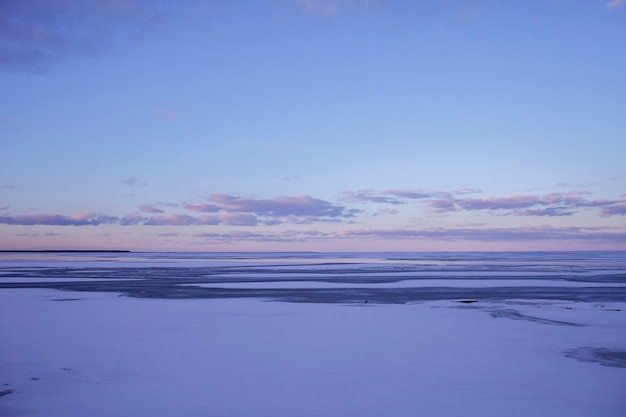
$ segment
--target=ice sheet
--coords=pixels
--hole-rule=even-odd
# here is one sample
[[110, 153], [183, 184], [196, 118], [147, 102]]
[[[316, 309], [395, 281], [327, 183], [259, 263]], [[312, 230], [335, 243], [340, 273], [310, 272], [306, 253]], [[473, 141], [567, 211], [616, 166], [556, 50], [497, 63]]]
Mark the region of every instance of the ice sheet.
[[501, 280], [493, 279], [489, 280], [471, 279], [421, 279], [417, 280], [406, 280], [393, 282], [373, 283], [355, 283], [311, 281], [271, 281], [249, 282], [230, 282], [182, 284], [182, 286], [193, 286], [205, 288], [264, 289], [302, 289], [363, 288], [404, 288], [437, 287], [480, 288], [505, 287], [626, 287], [624, 283], [608, 283], [578, 282], [536, 279], [532, 280], [523, 280], [511, 279]]
[[30, 282], [35, 283], [58, 282], [92, 282], [115, 281], [127, 281], [132, 280], [136, 281], [137, 279], [108, 278], [78, 278], [74, 277], [70, 278], [51, 278], [37, 277], [33, 278], [29, 277], [4, 277], [0, 276], [0, 283], [6, 284], [15, 283], [26, 283]]
[[[579, 360], [566, 354], [577, 348], [625, 349], [626, 316], [624, 303], [601, 304], [516, 300], [500, 303], [461, 304], [446, 300], [408, 305], [351, 305], [278, 303], [247, 299], [215, 300], [184, 300], [136, 299], [109, 293], [82, 293], [40, 289], [0, 289], [0, 384], [14, 392], [0, 398], [0, 415], [10, 417], [27, 415], [115, 417], [159, 416], [290, 417], [297, 416], [360, 417], [527, 416], [620, 417], [626, 415], [624, 392], [626, 369]], [[520, 313], [496, 316], [491, 313], [504, 310]]]

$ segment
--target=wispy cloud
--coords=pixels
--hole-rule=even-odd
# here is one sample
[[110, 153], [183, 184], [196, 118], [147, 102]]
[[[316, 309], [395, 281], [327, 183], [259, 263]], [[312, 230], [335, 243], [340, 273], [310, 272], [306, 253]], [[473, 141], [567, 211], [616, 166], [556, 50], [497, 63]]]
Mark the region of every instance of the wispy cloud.
[[483, 191], [479, 189], [468, 187], [462, 187], [460, 188], [452, 191], [451, 194], [457, 195], [468, 194], [475, 194], [482, 193]]
[[217, 212], [221, 209], [216, 205], [214, 204], [200, 203], [190, 203], [192, 204], [187, 204], [183, 206], [188, 210], [203, 213], [213, 212]]
[[257, 239], [262, 238], [264, 239], [268, 236], [275, 236], [271, 234], [258, 233], [247, 231], [232, 231], [234, 232], [222, 233], [201, 233], [192, 235], [195, 237], [199, 237], [213, 239], [249, 239]]
[[574, 210], [561, 207], [549, 207], [545, 208], [522, 210], [518, 210], [514, 212], [516, 215], [527, 216], [539, 216], [554, 217], [569, 216], [573, 215], [577, 212]]
[[379, 210], [371, 215], [374, 217], [384, 215], [397, 215], [399, 212], [399, 210], [392, 208], [386, 208]]
[[134, 186], [139, 180], [136, 178], [134, 176], [123, 181], [124, 183], [125, 184], [129, 186]]
[[117, 41], [128, 41], [145, 33], [158, 31], [163, 25], [163, 16], [153, 2], [134, 0], [86, 0], [82, 1], [70, 0], [3, 0], [0, 10], [0, 69], [10, 69], [34, 72], [45, 71], [56, 61], [73, 57], [87, 56], [98, 52]]
[[337, 15], [342, 11], [348, 9], [359, 8], [372, 5], [378, 2], [375, 0], [295, 0], [295, 3], [305, 11], [308, 12], [326, 15]]
[[126, 215], [119, 220], [119, 224], [123, 226], [127, 226], [134, 225], [141, 223], [147, 220], [144, 216], [134, 215], [130, 214], [132, 215]]
[[194, 237], [203, 238], [210, 242], [225, 241], [235, 242], [240, 241], [264, 241], [285, 242], [296, 241], [300, 242], [341, 239], [412, 240], [494, 242], [529, 241], [584, 241], [613, 244], [626, 243], [626, 229], [567, 227], [558, 227], [543, 226], [537, 227], [502, 228], [436, 228], [414, 229], [348, 229], [337, 232], [307, 231], [300, 231], [292, 230], [278, 233], [247, 231], [237, 231], [222, 233], [196, 233]]
[[182, 226], [193, 225], [197, 224], [197, 218], [191, 216], [180, 214], [166, 214], [168, 215], [150, 217], [145, 221], [144, 225], [149, 226], [160, 226], [167, 225]]
[[435, 199], [428, 204], [437, 212], [486, 210], [491, 211], [500, 211], [519, 216], [567, 216], [572, 215], [582, 209], [593, 207], [606, 207], [619, 204], [620, 200], [589, 200], [582, 197], [577, 193], [552, 193], [545, 195], [516, 195], [501, 197], [469, 198], [460, 198], [451, 196], [444, 199]]
[[152, 204], [142, 204], [140, 207], [140, 211], [144, 212], [145, 213], [164, 213], [164, 210], [161, 209]]
[[221, 224], [233, 225], [248, 226], [253, 226], [258, 224], [258, 219], [255, 215], [247, 213], [223, 213], [216, 216]]
[[[89, 213], [66, 216], [58, 214], [43, 214], [20, 216], [0, 215], [0, 224], [23, 225], [56, 225], [60, 226], [71, 225], [78, 226], [83, 225], [118, 224], [122, 226], [142, 225], [149, 226], [185, 226], [196, 225], [203, 226], [218, 225], [241, 226], [274, 225], [286, 223], [301, 224], [310, 224], [324, 222], [339, 222], [355, 217], [359, 210], [351, 209], [305, 195], [290, 197], [283, 196], [270, 199], [254, 199], [224, 194], [210, 196], [210, 203], [197, 203], [182, 205], [185, 209], [201, 213], [211, 213], [198, 216], [176, 213], [168, 213], [161, 207], [165, 204], [142, 204], [139, 208], [142, 213], [158, 215], [148, 215], [130, 214], [120, 217]], [[178, 205], [170, 204], [173, 208]]]
[[154, 216], [143, 219], [143, 224], [147, 226], [167, 226], [215, 225], [248, 226], [254, 226], [260, 223], [257, 217], [251, 214], [239, 213], [221, 213], [217, 215], [208, 215], [197, 217], [181, 214], [168, 214], [161, 216]]
[[403, 204], [406, 202], [397, 198], [392, 195], [388, 195], [376, 193], [374, 190], [358, 190], [356, 191], [348, 191], [344, 193], [344, 197], [346, 201], [353, 202], [368, 202], [388, 204]]
[[621, 204], [610, 205], [612, 206], [603, 207], [600, 212], [600, 216], [607, 217], [617, 215], [626, 215], [626, 203], [619, 203]]
[[346, 208], [321, 199], [317, 199], [307, 195], [289, 196], [281, 196], [270, 199], [257, 199], [245, 198], [233, 195], [225, 194], [214, 194], [209, 197], [209, 201], [217, 205], [220, 210], [248, 213], [254, 213], [258, 215], [283, 216], [303, 216], [326, 217], [354, 217], [354, 213]]
[[[625, 228], [607, 227], [555, 227], [551, 226], [498, 228], [489, 227], [489, 221], [481, 225], [450, 226], [438, 228], [347, 228], [350, 223], [375, 221], [371, 218], [382, 215], [395, 216], [412, 205], [422, 205], [425, 211], [440, 213], [482, 211], [495, 216], [523, 216], [544, 217], [571, 216], [581, 211], [593, 212], [598, 218], [626, 215], [626, 194], [614, 199], [591, 199], [587, 191], [560, 193], [475, 197], [473, 190], [452, 192], [389, 189], [383, 191], [361, 190], [345, 194], [343, 201], [372, 204], [379, 209], [359, 217], [360, 210], [307, 195], [281, 196], [270, 198], [250, 198], [232, 194], [212, 194], [205, 202], [182, 204], [144, 204], [140, 206], [141, 212], [118, 217], [100, 213], [11, 215], [7, 210], [0, 217], [0, 224], [26, 226], [93, 226], [106, 225], [133, 226], [194, 226], [203, 230], [214, 231], [211, 226], [231, 226], [229, 233], [209, 233], [201, 236], [215, 240], [240, 237], [262, 241], [293, 241], [307, 239], [351, 238], [356, 239], [430, 239], [442, 241], [458, 240], [487, 242], [545, 240], [593, 241], [597, 242], [626, 243]], [[326, 226], [318, 231], [305, 231], [278, 232], [272, 226], [290, 224], [303, 229], [309, 224], [338, 223], [345, 225], [340, 232], [337, 227]], [[182, 209], [196, 213], [181, 213]], [[0, 207], [1, 213], [9, 207]]]
[[260, 223], [257, 217], [251, 214], [247, 213], [222, 213], [217, 215], [213, 215], [201, 216], [198, 220], [198, 224], [203, 225], [218, 225], [220, 224], [236, 226], [254, 226]]
[[278, 224], [285, 223], [304, 224], [327, 223], [343, 223], [347, 222], [343, 219], [337, 218], [323, 218], [311, 216], [307, 217], [300, 217], [293, 216], [285, 218], [283, 222], [280, 219], [268, 220], [264, 224]]
[[344, 192], [344, 197], [347, 201], [354, 202], [367, 202], [387, 204], [405, 204], [411, 200], [424, 200], [442, 196], [447, 197], [453, 195], [447, 192], [415, 190], [390, 189], [379, 191], [369, 189], [365, 190], [351, 191]]
[[349, 229], [338, 232], [339, 237], [349, 237], [387, 239], [424, 239], [447, 240], [485, 241], [487, 242], [502, 241], [564, 240], [584, 240], [617, 243], [626, 243], [626, 231], [622, 229], [612, 230], [607, 228], [559, 227], [543, 226], [539, 227], [499, 228], [438, 228], [416, 229]]
[[174, 232], [168, 232], [164, 233], [158, 233], [157, 236], [162, 237], [175, 237], [179, 235], [178, 233]]
[[438, 197], [451, 195], [447, 192], [435, 191], [411, 190], [402, 190], [392, 189], [384, 191], [384, 193], [398, 197], [413, 200], [421, 200]]
[[396, 205], [405, 204], [409, 202], [420, 202], [424, 204], [436, 213], [444, 213], [466, 211], [488, 211], [504, 215], [527, 216], [571, 216], [584, 209], [595, 208], [601, 208], [601, 215], [606, 216], [622, 214], [621, 206], [626, 204], [626, 198], [611, 200], [593, 200], [582, 197], [590, 193], [585, 191], [562, 193], [557, 192], [541, 195], [522, 195], [475, 197], [467, 197], [466, 194], [474, 194], [481, 191], [472, 189], [463, 189], [452, 192], [438, 191], [406, 190], [397, 190], [391, 189], [378, 192], [371, 190], [350, 191], [343, 194], [347, 202], [364, 202]]
[[83, 213], [66, 216], [55, 214], [43, 214], [16, 216], [0, 216], [0, 224], [17, 225], [38, 225], [61, 226], [87, 226], [85, 225], [95, 226], [103, 224], [113, 224], [119, 221], [118, 217], [92, 213]]
[[247, 226], [260, 224], [267, 225], [273, 225], [285, 223], [308, 224], [319, 222], [340, 222], [355, 217], [360, 210], [352, 209], [306, 195], [288, 196], [280, 196], [268, 199], [247, 198], [232, 194], [213, 194], [206, 200], [209, 202], [191, 203], [183, 205], [185, 209], [200, 213], [214, 213], [216, 214], [198, 217], [198, 224], [209, 225], [223, 224], [234, 225], [243, 225]]
[[203, 233], [195, 234], [194, 237], [207, 239], [208, 242], [248, 241], [263, 242], [290, 242], [297, 241], [299, 242], [315, 240], [324, 240], [332, 238], [332, 234], [316, 231], [300, 231], [290, 230], [278, 233], [265, 233], [246, 231], [235, 231], [224, 233]]
[[608, 9], [613, 9], [618, 7], [625, 6], [626, 4], [626, 0], [613, 0], [605, 4]]

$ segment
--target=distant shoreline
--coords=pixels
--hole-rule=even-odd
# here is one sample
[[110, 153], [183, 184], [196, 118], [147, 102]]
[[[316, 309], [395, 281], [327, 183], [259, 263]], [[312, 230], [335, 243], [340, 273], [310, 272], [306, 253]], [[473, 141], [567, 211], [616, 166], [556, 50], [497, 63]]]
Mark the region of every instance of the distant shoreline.
[[0, 253], [69, 253], [67, 252], [74, 253], [130, 253], [130, 250], [0, 250]]

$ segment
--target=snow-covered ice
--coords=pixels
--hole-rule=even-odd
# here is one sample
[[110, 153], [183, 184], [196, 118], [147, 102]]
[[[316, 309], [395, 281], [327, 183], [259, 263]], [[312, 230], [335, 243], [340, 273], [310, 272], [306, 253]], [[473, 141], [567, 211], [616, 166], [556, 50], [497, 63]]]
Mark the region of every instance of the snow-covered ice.
[[622, 417], [626, 415], [626, 252], [473, 253], [382, 253], [378, 254], [256, 253], [0, 254], [0, 417], [36, 416], [47, 417], [168, 417], [178, 415], [193, 417], [450, 417]]
[[[413, 304], [355, 305], [284, 303], [252, 299], [206, 300], [173, 300], [124, 298], [112, 293], [65, 292], [49, 289], [7, 289], [0, 291], [0, 335], [0, 384], [14, 392], [0, 398], [0, 415], [8, 417], [32, 415], [49, 416], [230, 416], [234, 417], [345, 416], [515, 416], [620, 417], [626, 414], [626, 369], [568, 358], [567, 352], [583, 347], [617, 350], [625, 348], [626, 306], [622, 303], [597, 304], [539, 300], [464, 305], [449, 300]], [[511, 317], [490, 314], [502, 310], [516, 310], [522, 319]], [[543, 318], [545, 322], [531, 321], [528, 317]]]

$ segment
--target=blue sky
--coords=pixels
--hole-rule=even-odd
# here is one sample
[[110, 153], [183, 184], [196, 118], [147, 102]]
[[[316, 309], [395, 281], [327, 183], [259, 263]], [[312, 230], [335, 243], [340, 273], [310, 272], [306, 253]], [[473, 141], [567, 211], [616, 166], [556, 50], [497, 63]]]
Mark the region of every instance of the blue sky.
[[487, 0], [260, 0], [256, 1], [42, 0], [4, 0], [0, 12], [0, 249], [49, 249], [60, 248], [203, 251], [222, 250], [484, 250], [626, 249], [626, 1], [541, 0], [522, 2]]

